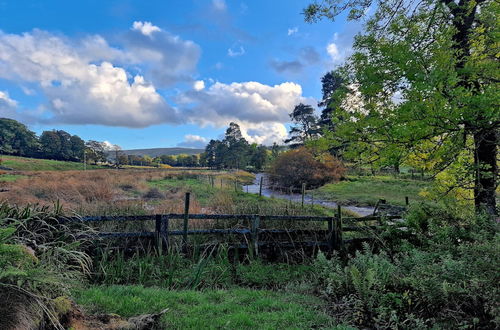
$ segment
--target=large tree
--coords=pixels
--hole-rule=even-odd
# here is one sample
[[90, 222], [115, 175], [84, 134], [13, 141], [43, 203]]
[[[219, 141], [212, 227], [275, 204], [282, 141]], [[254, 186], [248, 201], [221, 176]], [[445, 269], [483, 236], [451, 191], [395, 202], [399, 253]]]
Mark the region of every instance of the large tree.
[[20, 123], [15, 120], [6, 118], [0, 118], [0, 153], [21, 156], [30, 156], [36, 153], [39, 147], [39, 144], [35, 133], [29, 130], [25, 125]]
[[[350, 119], [344, 128], [356, 142], [368, 144], [380, 143], [417, 150], [425, 146], [431, 146], [425, 151], [434, 163], [433, 170], [438, 171], [450, 168], [470, 157], [469, 175], [476, 208], [492, 214], [497, 214], [495, 192], [498, 182], [497, 152], [500, 120], [499, 99], [500, 72], [498, 63], [499, 3], [493, 0], [324, 0], [321, 4], [315, 3], [304, 9], [306, 21], [314, 21], [323, 17], [333, 19], [342, 12], [348, 11], [350, 19], [359, 19], [373, 12], [367, 21], [365, 32], [356, 37], [353, 54], [343, 69], [344, 77], [348, 83], [362, 98], [357, 107], [344, 107]], [[459, 181], [466, 184], [467, 174]]]
[[286, 139], [284, 142], [288, 144], [293, 148], [296, 147], [303, 146], [306, 141], [310, 140], [314, 137], [316, 137], [319, 132], [318, 127], [318, 119], [314, 113], [314, 107], [300, 103], [294, 107], [293, 111], [289, 115], [291, 119], [295, 126], [292, 126], [289, 132], [290, 138]]

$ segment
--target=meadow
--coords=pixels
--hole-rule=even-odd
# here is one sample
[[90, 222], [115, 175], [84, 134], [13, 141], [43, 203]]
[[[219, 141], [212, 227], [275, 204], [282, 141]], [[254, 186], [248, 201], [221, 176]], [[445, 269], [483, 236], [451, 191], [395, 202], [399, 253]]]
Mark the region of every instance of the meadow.
[[[417, 197], [405, 216], [406, 229], [400, 232], [389, 224], [381, 226], [372, 243], [349, 255], [342, 251], [329, 256], [293, 251], [275, 261], [237, 253], [229, 248], [230, 237], [216, 249], [198, 248], [184, 254], [179, 241], [173, 241], [169, 251], [156, 250], [155, 246], [125, 239], [96, 241], [86, 238], [97, 230], [154, 230], [154, 224], [116, 224], [88, 225], [79, 223], [60, 225], [54, 222], [55, 217], [63, 215], [134, 215], [183, 212], [185, 193], [191, 192], [190, 212], [210, 214], [333, 215], [334, 210], [318, 206], [302, 208], [299, 203], [244, 193], [240, 186], [253, 180], [253, 174], [241, 171], [229, 171], [130, 168], [126, 169], [109, 169], [6, 172], [0, 175], [0, 220], [0, 260], [3, 266], [0, 274], [3, 295], [19, 287], [45, 297], [34, 310], [33, 322], [39, 322], [44, 310], [56, 315], [69, 313], [59, 302], [62, 298], [75, 301], [85, 318], [104, 313], [120, 315], [125, 318], [168, 310], [160, 319], [159, 328], [244, 328], [326, 328], [347, 329], [377, 326], [383, 328], [398, 327], [427, 328], [435, 324], [440, 328], [459, 325], [493, 327], [499, 314], [492, 303], [498, 295], [495, 266], [500, 264], [496, 250], [498, 243], [495, 226], [483, 218], [464, 212], [459, 219], [446, 208]], [[326, 199], [371, 205], [377, 198], [386, 198], [389, 203], [402, 204], [401, 196], [416, 196], [429, 182], [376, 176], [372, 177], [350, 177], [345, 181], [329, 184], [314, 191]], [[242, 224], [190, 220], [189, 228], [236, 228]], [[213, 241], [205, 239], [189, 238], [194, 245]], [[283, 223], [273, 225], [294, 229], [298, 224]], [[183, 223], [171, 221], [172, 229], [181, 228]], [[36, 263], [29, 251], [26, 246], [36, 250]], [[9, 314], [8, 310], [0, 308], [0, 315]], [[26, 299], [18, 302], [26, 306]]]

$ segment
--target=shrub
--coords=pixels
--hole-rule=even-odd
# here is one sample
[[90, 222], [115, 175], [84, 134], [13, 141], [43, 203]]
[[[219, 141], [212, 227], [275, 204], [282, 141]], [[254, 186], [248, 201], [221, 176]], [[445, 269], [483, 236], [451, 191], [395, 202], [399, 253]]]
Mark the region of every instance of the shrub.
[[288, 151], [279, 155], [271, 165], [268, 171], [269, 177], [272, 184], [287, 188], [289, 187], [300, 188], [304, 182], [308, 188], [313, 188], [318, 187], [332, 181], [337, 181], [345, 174], [345, 169], [339, 160], [328, 154], [323, 155], [316, 157], [310, 152], [305, 147], [300, 148]]
[[9, 305], [1, 304], [0, 309], [0, 323], [6, 327], [33, 328], [40, 326], [44, 317], [51, 322], [56, 328], [60, 328], [56, 315], [57, 302], [52, 299], [67, 294], [72, 286], [82, 282], [83, 275], [90, 271], [90, 259], [80, 248], [85, 242], [75, 238], [85, 232], [81, 224], [69, 227], [58, 221], [57, 217], [61, 215], [61, 209], [56, 205], [53, 210], [47, 207], [29, 206], [24, 208], [12, 207], [4, 203], [0, 203], [0, 301], [8, 301]]
[[[320, 254], [315, 262], [319, 277], [319, 289], [327, 299], [331, 301], [335, 313], [341, 321], [357, 326], [373, 328], [497, 328], [500, 324], [500, 309], [497, 302], [500, 298], [500, 273], [500, 257], [498, 253], [500, 235], [491, 230], [491, 224], [484, 224], [484, 217], [478, 216], [465, 225], [475, 225], [467, 227], [456, 225], [462, 220], [446, 218], [436, 219], [432, 214], [446, 215], [444, 210], [434, 207], [427, 216], [421, 216], [422, 208], [410, 214], [408, 226], [402, 232], [411, 234], [413, 240], [408, 240], [393, 231], [381, 235], [384, 248], [389, 248], [389, 252], [380, 251], [374, 254], [367, 244], [362, 251], [344, 261], [339, 258], [328, 259]], [[424, 217], [429, 219], [422, 228]], [[397, 243], [391, 240], [398, 236]]]

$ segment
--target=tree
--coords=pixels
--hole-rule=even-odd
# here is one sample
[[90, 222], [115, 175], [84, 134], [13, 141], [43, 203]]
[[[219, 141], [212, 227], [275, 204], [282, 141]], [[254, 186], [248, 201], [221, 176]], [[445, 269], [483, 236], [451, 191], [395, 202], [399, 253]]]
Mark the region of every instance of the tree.
[[348, 10], [350, 19], [358, 19], [366, 15], [370, 7], [377, 8], [367, 23], [365, 33], [356, 37], [353, 55], [342, 69], [344, 78], [351, 86], [356, 85], [362, 100], [357, 109], [343, 107], [350, 119], [342, 129], [344, 136], [350, 135], [356, 145], [379, 143], [414, 150], [427, 143], [432, 143], [428, 158], [434, 162], [433, 171], [438, 172], [451, 168], [464, 159], [470, 158], [471, 166], [465, 166], [465, 174], [459, 182], [466, 183], [469, 177], [477, 212], [483, 210], [492, 215], [497, 214], [496, 201], [496, 188], [498, 184], [497, 152], [500, 123], [500, 112], [498, 108], [500, 72], [497, 56], [498, 48], [498, 21], [499, 3], [492, 0], [427, 0], [421, 1], [403, 0], [375, 1], [326, 0], [320, 4], [316, 3], [309, 6], [304, 11], [306, 20], [312, 22], [323, 17], [333, 19], [342, 12]]
[[259, 146], [256, 144], [252, 144], [252, 153], [250, 161], [250, 163], [256, 170], [260, 171], [262, 170], [269, 159], [269, 154], [268, 149], [264, 146]]
[[322, 87], [322, 99], [317, 105], [323, 108], [318, 124], [323, 128], [329, 129], [333, 129], [332, 117], [334, 113], [336, 106], [336, 102], [334, 102], [335, 96], [336, 91], [343, 87], [344, 81], [342, 77], [338, 72], [334, 71], [330, 71], [324, 75], [321, 79]]
[[43, 157], [53, 159], [60, 159], [60, 153], [62, 146], [61, 140], [59, 134], [54, 130], [50, 131], [44, 131], [40, 137], [41, 151]]
[[0, 118], [0, 153], [21, 156], [32, 156], [38, 151], [39, 143], [35, 133], [31, 131], [24, 125], [12, 119], [4, 118]]
[[106, 155], [104, 143], [93, 140], [90, 140], [86, 142], [86, 157], [88, 161], [93, 161], [95, 165], [99, 162], [105, 162], [106, 160]]
[[296, 147], [304, 145], [304, 143], [307, 141], [318, 135], [318, 120], [314, 113], [314, 109], [312, 106], [301, 103], [295, 107], [290, 115], [291, 120], [297, 126], [292, 126], [289, 133], [290, 133], [291, 137], [283, 142], [287, 143], [291, 143], [291, 147]]
[[85, 150], [85, 142], [79, 136], [75, 135], [74, 135], [70, 137], [71, 151], [71, 156], [73, 159], [78, 161], [83, 159], [83, 154]]
[[326, 183], [338, 180], [344, 175], [345, 169], [339, 161], [329, 154], [325, 154], [315, 157], [306, 147], [300, 147], [280, 154], [273, 162], [270, 167], [268, 172], [271, 183], [282, 187], [287, 187], [301, 188], [302, 184], [306, 183], [308, 187], [313, 188], [318, 187]]

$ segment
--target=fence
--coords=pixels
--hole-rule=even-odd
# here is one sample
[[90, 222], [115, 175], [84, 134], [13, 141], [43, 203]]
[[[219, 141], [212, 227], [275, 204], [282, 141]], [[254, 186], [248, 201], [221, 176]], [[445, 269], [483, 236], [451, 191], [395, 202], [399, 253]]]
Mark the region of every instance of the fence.
[[[246, 244], [239, 244], [239, 248], [247, 248], [258, 255], [259, 246], [277, 243], [273, 242], [260, 240], [263, 234], [272, 235], [290, 235], [296, 233], [304, 232], [304, 230], [290, 229], [270, 229], [260, 228], [261, 221], [271, 221], [285, 220], [289, 222], [301, 221], [306, 222], [327, 222], [327, 230], [315, 230], [314, 232], [320, 236], [324, 237], [324, 241], [304, 242], [292, 242], [294, 246], [298, 244], [305, 244], [322, 247], [326, 247], [330, 251], [342, 249], [344, 242], [343, 233], [348, 232], [364, 231], [376, 229], [382, 218], [381, 216], [373, 216], [361, 218], [354, 218], [342, 217], [341, 208], [339, 207], [336, 215], [332, 217], [320, 216], [299, 216], [267, 215], [247, 214], [249, 215], [227, 214], [190, 214], [186, 212], [182, 214], [166, 214], [131, 216], [95, 216], [79, 218], [65, 218], [64, 221], [71, 221], [88, 223], [95, 222], [116, 221], [120, 222], [129, 221], [155, 221], [155, 232], [101, 232], [96, 235], [102, 238], [123, 238], [127, 237], [155, 239], [157, 246], [161, 249], [169, 249], [171, 236], [182, 236], [183, 247], [187, 248], [189, 235], [240, 235], [245, 237]], [[203, 220], [246, 220], [249, 224], [248, 228], [230, 229], [215, 229], [189, 230], [189, 221], [194, 219]], [[183, 230], [169, 230], [170, 220], [183, 220]], [[388, 216], [384, 219], [400, 219], [400, 216]], [[356, 225], [360, 222], [365, 222], [362, 226]], [[377, 224], [371, 225], [365, 225], [369, 222]], [[281, 245], [286, 245], [286, 242], [280, 242]]]

